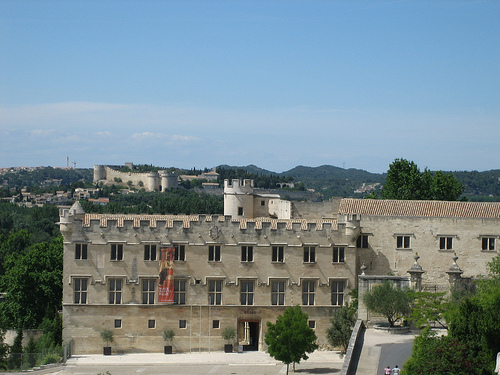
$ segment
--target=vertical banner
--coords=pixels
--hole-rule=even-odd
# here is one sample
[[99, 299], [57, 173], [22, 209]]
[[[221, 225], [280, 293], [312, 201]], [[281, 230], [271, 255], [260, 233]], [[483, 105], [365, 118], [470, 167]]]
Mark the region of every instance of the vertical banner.
[[158, 302], [169, 303], [174, 303], [174, 282], [173, 271], [175, 251], [175, 247], [171, 247], [165, 248], [163, 247], [159, 249], [161, 253], [160, 260], [159, 287]]

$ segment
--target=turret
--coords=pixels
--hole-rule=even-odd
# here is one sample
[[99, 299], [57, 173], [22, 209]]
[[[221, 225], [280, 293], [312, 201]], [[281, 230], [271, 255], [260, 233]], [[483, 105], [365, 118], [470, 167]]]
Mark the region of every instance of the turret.
[[173, 188], [177, 188], [178, 186], [178, 178], [176, 174], [167, 172], [168, 171], [161, 170], [159, 173], [161, 180], [162, 191], [165, 191], [166, 189]]
[[93, 179], [95, 183], [96, 182], [100, 180], [106, 179], [106, 170], [105, 166], [101, 165], [94, 165], [94, 175]]
[[147, 179], [148, 187], [149, 191], [155, 191], [157, 187], [156, 182], [157, 178], [157, 174], [154, 172], [149, 172], [147, 175]]
[[237, 179], [230, 180], [226, 179], [224, 182], [224, 215], [233, 217], [234, 218], [253, 218], [254, 214], [254, 181], [250, 179], [241, 180]]

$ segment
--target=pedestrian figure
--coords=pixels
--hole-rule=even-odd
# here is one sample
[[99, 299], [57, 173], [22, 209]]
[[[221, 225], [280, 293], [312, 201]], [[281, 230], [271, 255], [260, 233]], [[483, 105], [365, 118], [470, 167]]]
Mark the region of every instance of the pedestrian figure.
[[387, 366], [384, 370], [384, 375], [391, 375], [391, 370], [390, 366]]
[[399, 375], [400, 373], [400, 368], [399, 370], [398, 365], [396, 365], [392, 370], [392, 374], [395, 375]]

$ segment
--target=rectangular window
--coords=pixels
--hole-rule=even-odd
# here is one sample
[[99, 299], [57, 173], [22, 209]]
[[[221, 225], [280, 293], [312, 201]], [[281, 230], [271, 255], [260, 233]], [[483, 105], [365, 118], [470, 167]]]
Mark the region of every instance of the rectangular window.
[[153, 279], [145, 279], [143, 280], [142, 281], [142, 304], [154, 304], [155, 302], [155, 280]]
[[122, 320], [120, 319], [115, 319], [114, 323], [114, 327], [117, 328], [122, 328]]
[[315, 261], [315, 247], [305, 246], [303, 251], [304, 263], [314, 263]]
[[357, 239], [357, 248], [368, 248], [369, 246], [368, 239], [368, 235], [360, 235]]
[[241, 246], [241, 262], [253, 262], [253, 246]]
[[87, 258], [87, 244], [75, 244], [75, 259], [80, 260], [86, 260]]
[[144, 260], [147, 261], [156, 261], [157, 259], [157, 248], [155, 244], [151, 245], [147, 244], [149, 245], [144, 245]]
[[272, 305], [284, 305], [285, 303], [285, 281], [272, 281], [271, 284], [271, 301]]
[[219, 329], [220, 327], [220, 321], [218, 320], [213, 320], [213, 323], [212, 328], [215, 329]]
[[183, 244], [174, 244], [175, 249], [174, 260], [177, 261], [185, 261], [185, 245]]
[[149, 321], [148, 319], [148, 328], [150, 329], [154, 329], [156, 327], [156, 323], [154, 319], [150, 319]]
[[210, 280], [209, 283], [209, 304], [212, 305], [221, 305], [222, 303], [222, 285], [223, 281], [221, 280]]
[[343, 247], [334, 247], [333, 250], [333, 263], [343, 263], [345, 260], [345, 248]]
[[253, 305], [254, 303], [254, 281], [241, 281], [240, 290], [240, 304], [243, 305]]
[[272, 249], [272, 262], [284, 262], [284, 246], [273, 246]]
[[398, 249], [406, 249], [410, 248], [410, 236], [398, 236], [396, 237], [397, 241], [397, 245], [396, 243]]
[[122, 279], [109, 279], [109, 304], [121, 304], [122, 302]]
[[187, 323], [186, 320], [179, 320], [179, 328], [184, 329], [187, 327]]
[[178, 279], [174, 280], [174, 304], [177, 304], [182, 305], [186, 304], [186, 280], [176, 280]]
[[208, 260], [211, 261], [219, 262], [221, 259], [220, 245], [210, 245], [209, 248], [209, 253]]
[[308, 321], [308, 325], [311, 329], [315, 329], [316, 327], [316, 321], [314, 320], [310, 320]]
[[305, 305], [314, 305], [315, 287], [315, 281], [303, 281], [302, 284], [302, 304]]
[[485, 251], [491, 251], [495, 250], [495, 238], [491, 237], [483, 237], [482, 240], [482, 250]]
[[87, 278], [75, 278], [74, 280], [73, 278], [74, 302], [76, 304], [86, 304], [87, 302], [87, 286], [88, 282]]
[[440, 237], [440, 242], [439, 249], [442, 250], [449, 250], [453, 249], [453, 237]]
[[337, 306], [343, 306], [344, 302], [344, 297], [345, 281], [340, 280], [342, 281], [332, 281], [331, 287], [332, 295], [332, 305]]
[[113, 261], [122, 261], [123, 259], [123, 244], [111, 244], [111, 254], [110, 259]]
[[238, 216], [242, 216], [243, 214], [243, 207], [238, 207]]

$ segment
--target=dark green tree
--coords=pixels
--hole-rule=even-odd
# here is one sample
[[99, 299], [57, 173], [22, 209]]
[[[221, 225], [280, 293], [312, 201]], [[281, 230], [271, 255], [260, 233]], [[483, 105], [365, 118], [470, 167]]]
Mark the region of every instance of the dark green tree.
[[368, 309], [373, 312], [380, 314], [386, 317], [389, 323], [390, 327], [393, 327], [395, 322], [402, 317], [410, 315], [411, 309], [411, 299], [408, 291], [396, 287], [391, 283], [385, 280], [382, 284], [374, 286], [371, 291], [368, 292], [363, 295], [363, 301]]
[[45, 242], [33, 245], [28, 252], [17, 256], [10, 255], [5, 262], [6, 272], [0, 279], [1, 290], [6, 293], [5, 301], [0, 306], [0, 315], [5, 326], [12, 328], [38, 328], [46, 313], [46, 307], [50, 306], [54, 309], [60, 309], [62, 297], [62, 256], [63, 252], [62, 235], [49, 243]]
[[317, 337], [313, 330], [308, 326], [308, 315], [302, 312], [299, 305], [294, 307], [290, 307], [285, 310], [283, 315], [278, 316], [276, 323], [267, 322], [268, 331], [265, 336], [265, 342], [268, 346], [268, 351], [271, 356], [287, 365], [287, 372], [291, 363], [300, 363], [300, 360], [308, 360], [307, 353], [311, 353], [319, 347], [316, 342]]
[[381, 195], [382, 199], [410, 200], [440, 200], [453, 201], [458, 200], [464, 190], [462, 185], [452, 174], [448, 174], [438, 171], [433, 174], [427, 168], [421, 173], [416, 163], [401, 158], [394, 161], [389, 167], [384, 185], [381, 191]]
[[434, 175], [432, 183], [432, 198], [430, 199], [436, 200], [451, 201], [455, 201], [459, 199], [464, 190], [462, 184], [451, 174], [446, 174], [441, 171], [437, 171]]
[[0, 334], [0, 369], [5, 370], [9, 369], [8, 368], [8, 359], [9, 361], [8, 355], [10, 351], [10, 349], [9, 345], [4, 343], [5, 331], [1, 329]]
[[20, 368], [23, 350], [22, 344], [23, 338], [23, 329], [18, 327], [16, 336], [14, 340], [13, 344], [10, 349], [10, 354], [9, 358], [8, 363], [9, 368], [12, 369]]
[[340, 347], [342, 354], [346, 352], [348, 347], [351, 335], [356, 322], [357, 310], [347, 303], [345, 305], [334, 311], [333, 315], [331, 318], [331, 327], [327, 328], [326, 335], [329, 342], [333, 347]]
[[495, 364], [496, 355], [500, 350], [500, 256], [496, 256], [489, 264], [490, 272], [489, 277], [479, 281], [476, 292], [463, 294], [446, 305], [448, 310], [445, 315], [449, 325], [448, 336], [438, 337], [432, 336], [427, 327], [415, 340], [412, 355], [404, 367], [405, 374], [410, 375], [431, 374], [464, 374], [481, 375], [492, 374]]
[[384, 185], [381, 191], [381, 195], [382, 199], [412, 200], [421, 199], [422, 193], [422, 177], [417, 165], [412, 160], [411, 162], [404, 159], [396, 159], [389, 167]]
[[403, 369], [405, 375], [449, 374], [458, 375], [484, 375], [493, 373], [484, 369], [487, 367], [487, 359], [484, 353], [479, 353], [466, 343], [454, 337], [448, 336], [435, 337], [427, 327], [419, 336], [415, 338], [412, 354], [404, 366]]

